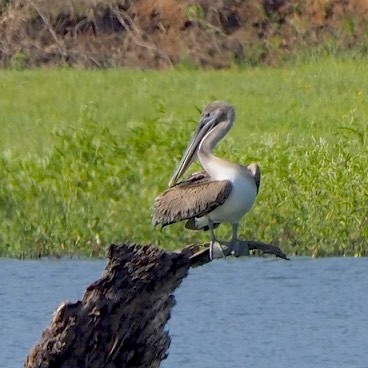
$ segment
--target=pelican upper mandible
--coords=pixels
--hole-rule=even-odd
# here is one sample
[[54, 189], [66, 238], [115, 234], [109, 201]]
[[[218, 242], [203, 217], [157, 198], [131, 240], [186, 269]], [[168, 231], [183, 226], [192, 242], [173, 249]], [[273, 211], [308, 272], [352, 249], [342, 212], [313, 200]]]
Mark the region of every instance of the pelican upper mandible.
[[[232, 224], [232, 237], [228, 247], [238, 257], [240, 250], [240, 242], [238, 238], [238, 224], [242, 217], [250, 210], [254, 203], [259, 189], [260, 181], [260, 170], [257, 164], [253, 163], [247, 166], [231, 162], [215, 156], [212, 152], [216, 145], [228, 132], [231, 128], [235, 119], [235, 111], [231, 105], [222, 101], [210, 102], [204, 110], [195, 133], [188, 145], [178, 166], [169, 183], [169, 188], [155, 199], [153, 221], [154, 225], [160, 224], [162, 227], [182, 220], [187, 220], [186, 228], [197, 230], [209, 230], [211, 238], [210, 247], [210, 259], [224, 256], [223, 251], [214, 234], [214, 229], [220, 224], [226, 222]], [[184, 181], [177, 183], [197, 157], [204, 171], [194, 174]]]

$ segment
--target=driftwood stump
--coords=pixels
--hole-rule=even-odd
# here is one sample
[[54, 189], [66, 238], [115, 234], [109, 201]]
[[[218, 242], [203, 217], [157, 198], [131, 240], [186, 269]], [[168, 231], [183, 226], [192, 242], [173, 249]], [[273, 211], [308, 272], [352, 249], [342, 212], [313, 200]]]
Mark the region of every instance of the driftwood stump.
[[[165, 329], [166, 323], [170, 316], [170, 312], [175, 303], [173, 292], [180, 284], [191, 266], [198, 266], [210, 261], [208, 247], [200, 247], [196, 245], [187, 246], [179, 252], [167, 252], [154, 246], [124, 245], [111, 245], [109, 252], [109, 260], [102, 278], [88, 286], [81, 301], [62, 304], [55, 313], [50, 325], [43, 333], [40, 342], [32, 349], [25, 362], [24, 368], [116, 368], [158, 368], [162, 360], [166, 358], [171, 339]], [[277, 247], [263, 243], [245, 242], [248, 249], [258, 249], [265, 253], [270, 253], [287, 260], [286, 255]]]
[[97, 367], [101, 368], [126, 367], [158, 367], [166, 355], [171, 340], [164, 328], [175, 303], [173, 293], [187, 274], [190, 264], [189, 257], [184, 253], [169, 253], [152, 246], [121, 245], [121, 246], [111, 245], [109, 259], [103, 277], [88, 287], [81, 301], [61, 305], [54, 315], [51, 324], [43, 333], [41, 340], [32, 350], [26, 359], [25, 368], [50, 368]]

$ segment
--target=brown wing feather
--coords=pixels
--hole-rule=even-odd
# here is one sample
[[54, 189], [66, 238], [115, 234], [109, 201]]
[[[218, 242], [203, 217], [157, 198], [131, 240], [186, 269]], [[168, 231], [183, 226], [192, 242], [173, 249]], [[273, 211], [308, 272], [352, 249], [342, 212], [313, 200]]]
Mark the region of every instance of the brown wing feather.
[[207, 173], [202, 172], [194, 174], [186, 180], [166, 190], [155, 199], [154, 208], [153, 223], [155, 226], [159, 223], [163, 227], [172, 223], [191, 218], [204, 216], [222, 204], [230, 194], [232, 186], [230, 182], [225, 180], [219, 181], [211, 181]]

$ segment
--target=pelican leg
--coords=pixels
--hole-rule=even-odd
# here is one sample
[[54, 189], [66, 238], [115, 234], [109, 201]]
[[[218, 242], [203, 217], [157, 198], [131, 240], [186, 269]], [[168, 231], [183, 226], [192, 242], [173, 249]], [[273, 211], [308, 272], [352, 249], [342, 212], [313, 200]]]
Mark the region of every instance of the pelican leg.
[[238, 238], [238, 223], [233, 223], [232, 226], [232, 237], [231, 241], [229, 245], [230, 248], [230, 252], [234, 254], [235, 257], [244, 256], [249, 255], [249, 251], [248, 247], [245, 243], [240, 241]]
[[212, 260], [218, 258], [225, 258], [225, 257], [224, 253], [220, 244], [217, 240], [215, 236], [213, 227], [213, 223], [210, 219], [209, 221], [209, 230], [211, 239], [210, 243], [209, 252], [209, 256], [210, 260]]

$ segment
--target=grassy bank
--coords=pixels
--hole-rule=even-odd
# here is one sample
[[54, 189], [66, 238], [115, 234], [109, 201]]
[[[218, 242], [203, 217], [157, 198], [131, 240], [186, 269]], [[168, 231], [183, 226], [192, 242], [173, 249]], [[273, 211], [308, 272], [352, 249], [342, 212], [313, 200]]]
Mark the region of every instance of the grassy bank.
[[[258, 161], [263, 173], [260, 195], [254, 208], [242, 222], [241, 237], [275, 243], [290, 254], [321, 255], [366, 255], [368, 234], [367, 195], [368, 182], [367, 123], [368, 110], [365, 78], [368, 68], [366, 62], [349, 59], [321, 59], [313, 62], [282, 68], [261, 68], [225, 71], [126, 71], [122, 70], [90, 71], [62, 70], [0, 71], [1, 94], [0, 113], [1, 176], [0, 181], [0, 256], [28, 256], [74, 254], [102, 256], [108, 243], [127, 241], [144, 243], [153, 242], [170, 249], [192, 242], [207, 241], [207, 234], [184, 230], [180, 223], [161, 231], [151, 228], [150, 220], [152, 199], [164, 188], [200, 115], [197, 110], [213, 99], [224, 99], [234, 104], [237, 110], [237, 120], [233, 130], [219, 147], [218, 154], [239, 162]], [[230, 235], [230, 228], [224, 224], [219, 230], [222, 238]]]

